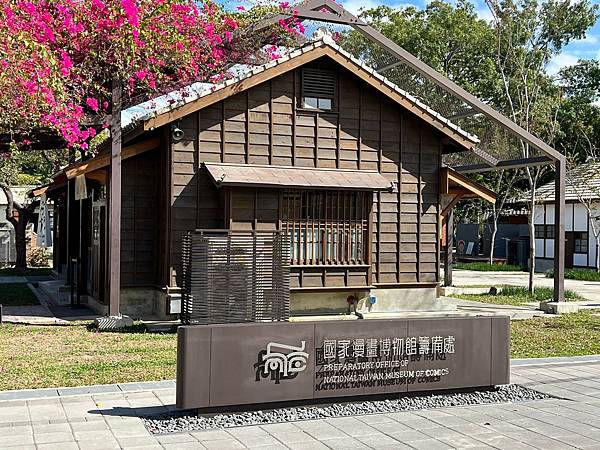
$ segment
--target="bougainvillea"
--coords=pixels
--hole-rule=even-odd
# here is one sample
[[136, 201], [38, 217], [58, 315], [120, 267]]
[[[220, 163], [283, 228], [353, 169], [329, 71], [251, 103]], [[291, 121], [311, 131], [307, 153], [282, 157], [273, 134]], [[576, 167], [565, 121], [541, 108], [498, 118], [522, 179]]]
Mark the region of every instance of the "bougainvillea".
[[[257, 16], [240, 11], [231, 12], [211, 1], [171, 0], [0, 0], [0, 130], [22, 136], [35, 127], [59, 132], [69, 146], [85, 148], [99, 127], [90, 125], [90, 121], [101, 122], [110, 110], [110, 85], [114, 78], [122, 79], [126, 98], [150, 91], [158, 93], [202, 79], [222, 73], [227, 64], [243, 58], [253, 51], [251, 39], [241, 38], [238, 29], [249, 20], [256, 20]], [[276, 33], [270, 32], [271, 43], [277, 43], [285, 34], [293, 34], [300, 23], [280, 22]], [[22, 137], [20, 144], [28, 144]]]

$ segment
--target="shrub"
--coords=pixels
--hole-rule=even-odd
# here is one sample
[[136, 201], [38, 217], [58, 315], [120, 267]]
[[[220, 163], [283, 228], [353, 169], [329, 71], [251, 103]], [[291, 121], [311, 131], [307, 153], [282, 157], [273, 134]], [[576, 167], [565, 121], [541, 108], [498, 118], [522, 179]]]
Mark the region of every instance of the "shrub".
[[[571, 279], [585, 281], [600, 281], [600, 273], [593, 269], [577, 268], [565, 268], [565, 279]], [[546, 278], [554, 278], [554, 273], [552, 269], [546, 272]]]
[[51, 255], [48, 250], [40, 247], [31, 248], [28, 252], [27, 257], [27, 262], [28, 266], [33, 267], [48, 267], [51, 257]]
[[478, 271], [522, 271], [521, 267], [516, 265], [502, 264], [490, 264], [486, 262], [458, 262], [454, 264], [454, 268], [458, 269]]
[[[502, 296], [521, 297], [529, 299], [533, 301], [542, 301], [552, 299], [554, 294], [554, 289], [549, 287], [535, 287], [533, 295], [529, 293], [528, 288], [519, 286], [504, 286], [498, 295]], [[565, 298], [573, 300], [583, 298], [578, 294], [571, 290], [565, 290]]]

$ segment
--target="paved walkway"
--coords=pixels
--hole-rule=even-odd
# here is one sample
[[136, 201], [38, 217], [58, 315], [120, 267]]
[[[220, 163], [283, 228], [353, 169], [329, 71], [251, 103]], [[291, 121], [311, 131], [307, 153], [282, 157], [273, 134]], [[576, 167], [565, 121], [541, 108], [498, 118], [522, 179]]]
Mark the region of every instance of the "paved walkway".
[[[455, 270], [453, 272], [453, 284], [456, 286], [496, 286], [503, 285], [528, 286], [528, 273], [524, 272], [490, 272], [463, 270]], [[565, 288], [575, 291], [587, 299], [596, 302], [600, 305], [600, 282], [595, 282], [565, 279]], [[550, 278], [546, 278], [544, 274], [535, 274], [535, 286], [553, 287], [554, 280]]]
[[146, 431], [138, 416], [173, 409], [175, 391], [172, 385], [160, 384], [148, 390], [129, 391], [130, 386], [111, 392], [79, 395], [74, 391], [47, 393], [53, 397], [27, 400], [0, 401], [0, 449], [57, 449], [226, 449], [247, 448], [278, 449], [342, 449], [351, 448], [400, 449], [404, 448], [427, 449], [469, 448], [530, 449], [600, 448], [600, 357], [570, 360], [551, 358], [532, 364], [532, 360], [515, 361], [512, 368], [512, 381], [562, 398], [509, 404], [446, 408], [426, 411], [368, 415], [195, 432], [153, 436]]

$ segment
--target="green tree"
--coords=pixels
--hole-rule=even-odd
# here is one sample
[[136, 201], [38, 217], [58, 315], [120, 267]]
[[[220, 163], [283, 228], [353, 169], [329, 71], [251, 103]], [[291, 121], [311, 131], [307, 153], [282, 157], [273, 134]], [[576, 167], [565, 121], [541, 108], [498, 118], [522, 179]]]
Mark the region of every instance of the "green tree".
[[[562, 92], [547, 73], [548, 65], [570, 41], [584, 37], [587, 31], [597, 20], [597, 7], [586, 0], [574, 1], [550, 0], [540, 4], [535, 0], [505, 1], [485, 0], [493, 16], [492, 25], [496, 33], [496, 70], [503, 86], [503, 94], [494, 99], [493, 104], [520, 126], [538, 136], [551, 145], [555, 145], [559, 127], [557, 118], [562, 102]], [[537, 186], [545, 168], [525, 168], [529, 189], [529, 203], [530, 265], [529, 288], [532, 293], [536, 258], [534, 224]], [[524, 158], [529, 157], [533, 151], [526, 142], [520, 141], [521, 153]]]
[[0, 162], [0, 188], [4, 193], [7, 199], [5, 214], [7, 220], [13, 227], [15, 231], [16, 266], [19, 270], [27, 268], [26, 253], [26, 228], [33, 217], [37, 202], [32, 199], [22, 203], [15, 198], [11, 186], [20, 185], [39, 185], [50, 181], [52, 174], [57, 171], [60, 165], [66, 162], [66, 151], [20, 151], [16, 150], [8, 157], [3, 158]]
[[580, 60], [576, 65], [565, 68], [559, 72], [558, 82], [562, 88], [565, 96], [557, 118], [560, 127], [555, 146], [564, 153], [572, 158], [574, 162], [584, 162], [590, 158], [599, 158], [598, 147], [600, 143], [600, 108], [598, 104], [600, 97], [600, 62], [595, 60]]

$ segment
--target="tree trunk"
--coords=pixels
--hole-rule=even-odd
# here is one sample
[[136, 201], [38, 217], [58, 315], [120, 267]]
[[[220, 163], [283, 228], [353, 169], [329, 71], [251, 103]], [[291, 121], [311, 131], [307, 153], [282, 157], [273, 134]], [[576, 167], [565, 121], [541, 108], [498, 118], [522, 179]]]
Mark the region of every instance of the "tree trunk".
[[20, 220], [15, 224], [13, 225], [15, 232], [16, 261], [15, 268], [21, 270], [27, 270], [27, 264], [26, 249], [27, 245], [26, 238], [26, 225], [27, 225], [25, 221]]
[[490, 265], [494, 265], [494, 259], [495, 243], [497, 232], [497, 219], [494, 219], [492, 223], [493, 225], [491, 236], [490, 261]]
[[16, 268], [20, 270], [27, 270], [27, 262], [26, 249], [27, 245], [26, 238], [26, 228], [35, 209], [35, 203], [33, 202], [28, 205], [24, 206], [15, 200], [12, 191], [8, 185], [0, 182], [0, 189], [2, 189], [7, 199], [7, 204], [5, 214], [7, 221], [12, 224], [15, 232], [16, 262]]

